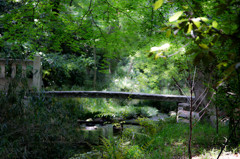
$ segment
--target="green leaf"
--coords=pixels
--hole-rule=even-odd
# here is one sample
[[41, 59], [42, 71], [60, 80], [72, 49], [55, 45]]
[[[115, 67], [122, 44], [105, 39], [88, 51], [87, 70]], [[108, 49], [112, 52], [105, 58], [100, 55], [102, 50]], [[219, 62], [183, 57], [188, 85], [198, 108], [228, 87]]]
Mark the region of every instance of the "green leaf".
[[158, 0], [158, 1], [154, 3], [153, 8], [154, 6], [154, 10], [156, 10], [161, 7], [164, 1], [165, 0]]
[[186, 5], [181, 7], [183, 7], [183, 9], [187, 10], [188, 8], [188, 6]]
[[161, 53], [157, 53], [156, 55], [155, 53], [154, 60], [158, 59], [161, 55]]
[[218, 69], [222, 69], [220, 68], [225, 67], [229, 64], [226, 62], [222, 62], [218, 64], [217, 67]]
[[218, 24], [215, 20], [214, 22], [213, 20], [212, 25], [214, 28], [217, 28]]
[[163, 31], [169, 28], [170, 27], [165, 27], [160, 30]]
[[209, 47], [205, 44], [199, 44], [200, 47], [204, 49], [209, 49]]
[[183, 11], [180, 11], [174, 14], [174, 15], [169, 18], [169, 22], [172, 22], [178, 20], [179, 18], [183, 13]]
[[204, 17], [200, 17], [200, 18], [202, 21], [207, 22], [208, 20], [208, 18]]
[[192, 20], [196, 27], [199, 28], [201, 23], [200, 20], [200, 18], [193, 18]]
[[171, 34], [171, 30], [169, 29], [166, 33], [166, 37], [169, 38]]
[[191, 24], [190, 22], [188, 29], [187, 34], [190, 33], [191, 33], [193, 26], [192, 22]]

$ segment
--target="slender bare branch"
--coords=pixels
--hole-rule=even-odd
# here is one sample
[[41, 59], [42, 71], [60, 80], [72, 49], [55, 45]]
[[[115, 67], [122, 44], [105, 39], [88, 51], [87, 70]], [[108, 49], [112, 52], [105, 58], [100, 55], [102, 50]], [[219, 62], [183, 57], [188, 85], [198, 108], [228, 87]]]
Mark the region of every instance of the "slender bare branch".
[[180, 86], [177, 80], [173, 77], [172, 78], [176, 84], [177, 88], [178, 86], [179, 92], [180, 90], [180, 95], [184, 95], [184, 91], [183, 93], [182, 89], [179, 89], [180, 87]]
[[[183, 95], [187, 96], [185, 92], [183, 91], [179, 85], [177, 85], [179, 89], [182, 93]], [[187, 99], [187, 100], [190, 104], [190, 99], [188, 98]]]
[[195, 81], [196, 71], [196, 65], [195, 67], [193, 79], [192, 86], [191, 90], [192, 89], [193, 90], [195, 85]]
[[197, 126], [196, 125], [201, 119], [205, 114], [207, 112], [204, 112], [194, 124], [193, 127]]
[[235, 125], [234, 124], [233, 130], [229, 136], [227, 140], [224, 145], [223, 145], [219, 154], [217, 158], [218, 159], [219, 159], [224, 149], [228, 143], [231, 139], [234, 134], [234, 130], [235, 131], [237, 127], [240, 122], [240, 120], [238, 120]]
[[84, 17], [90, 12], [91, 14], [92, 1], [93, 0], [90, 0], [89, 6], [87, 12], [83, 15], [81, 19], [81, 23], [80, 25], [81, 27]]
[[210, 104], [211, 103], [213, 98], [215, 94], [216, 93], [213, 93], [209, 101], [205, 107], [198, 113], [200, 113], [206, 109], [207, 109]]
[[201, 99], [201, 100], [196, 107], [194, 111], [198, 111], [197, 110], [201, 104], [202, 102], [205, 98], [208, 92], [208, 90]]
[[196, 104], [205, 93], [208, 89], [209, 88], [205, 88], [205, 89], [201, 94], [201, 96], [200, 94], [196, 100], [195, 99], [194, 106]]
[[192, 159], [192, 155], [191, 146], [192, 142], [191, 144], [192, 138], [192, 129], [193, 127], [192, 122], [192, 118], [193, 104], [193, 84], [191, 81], [190, 94], [190, 98], [191, 96], [190, 101], [190, 110], [189, 125], [189, 136], [188, 151], [189, 159]]
[[129, 15], [119, 8], [118, 8], [114, 6], [109, 2], [107, 1], [109, 0], [105, 0], [106, 3], [113, 8], [118, 11], [119, 11], [124, 14], [134, 22], [136, 23], [136, 21]]
[[102, 29], [98, 26], [93, 17], [93, 14], [91, 12], [92, 17], [92, 21], [96, 27], [97, 27], [105, 41], [106, 42], [107, 42], [106, 38], [103, 33]]

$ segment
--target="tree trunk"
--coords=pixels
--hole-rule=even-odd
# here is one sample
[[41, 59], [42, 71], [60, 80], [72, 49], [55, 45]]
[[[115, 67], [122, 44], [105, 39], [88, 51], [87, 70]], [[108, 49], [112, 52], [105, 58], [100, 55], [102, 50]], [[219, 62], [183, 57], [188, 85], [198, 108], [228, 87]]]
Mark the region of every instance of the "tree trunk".
[[190, 101], [190, 111], [189, 126], [189, 140], [188, 149], [189, 159], [192, 159], [191, 145], [192, 135], [192, 118], [193, 104], [193, 97], [192, 99], [193, 95], [193, 90], [192, 85], [191, 83], [191, 87], [190, 94], [191, 92]]

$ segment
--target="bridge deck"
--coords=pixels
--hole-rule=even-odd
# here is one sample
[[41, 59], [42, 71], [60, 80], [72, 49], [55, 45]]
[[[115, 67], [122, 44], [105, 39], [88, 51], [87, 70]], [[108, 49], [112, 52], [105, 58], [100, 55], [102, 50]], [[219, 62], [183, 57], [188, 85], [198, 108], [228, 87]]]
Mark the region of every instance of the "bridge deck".
[[139, 99], [150, 100], [167, 101], [182, 102], [186, 102], [191, 99], [190, 98], [189, 96], [173, 95], [152, 94], [143, 93], [139, 93], [121, 92], [102, 91], [46, 91], [42, 93], [49, 97], [55, 96], [53, 97], [76, 97], [95, 98], [110, 98], [129, 99]]

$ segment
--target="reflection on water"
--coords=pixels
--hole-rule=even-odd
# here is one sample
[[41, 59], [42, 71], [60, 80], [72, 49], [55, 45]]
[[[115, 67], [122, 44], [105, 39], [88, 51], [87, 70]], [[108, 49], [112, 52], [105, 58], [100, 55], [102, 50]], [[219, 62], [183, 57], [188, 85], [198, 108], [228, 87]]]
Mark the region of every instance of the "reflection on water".
[[103, 126], [98, 125], [92, 126], [87, 126], [83, 125], [81, 126], [81, 130], [83, 134], [83, 140], [91, 144], [98, 145], [100, 142], [100, 138], [102, 137], [109, 138], [113, 136], [113, 126], [112, 124], [108, 124]]

